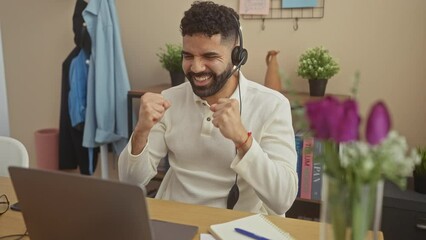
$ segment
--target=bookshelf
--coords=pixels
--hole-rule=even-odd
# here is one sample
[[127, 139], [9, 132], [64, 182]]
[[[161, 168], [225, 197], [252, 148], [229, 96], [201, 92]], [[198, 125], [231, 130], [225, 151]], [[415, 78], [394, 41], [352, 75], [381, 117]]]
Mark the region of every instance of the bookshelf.
[[321, 194], [323, 177], [322, 175], [323, 167], [319, 157], [322, 154], [324, 145], [322, 141], [313, 137], [314, 136], [306, 135], [303, 131], [295, 134], [295, 141], [297, 156], [297, 167], [296, 169], [299, 181], [299, 189], [297, 198], [290, 209], [286, 214], [287, 217], [315, 221], [319, 221], [321, 202]]

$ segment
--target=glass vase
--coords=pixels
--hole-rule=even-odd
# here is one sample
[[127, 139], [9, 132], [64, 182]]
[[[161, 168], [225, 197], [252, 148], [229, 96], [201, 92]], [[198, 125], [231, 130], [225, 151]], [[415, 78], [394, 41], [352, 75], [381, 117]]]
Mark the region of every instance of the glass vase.
[[322, 192], [321, 217], [321, 233], [320, 231], [321, 240], [353, 240], [378, 239], [378, 234], [380, 227], [383, 193], [383, 180], [369, 184], [353, 183], [349, 184], [339, 179], [330, 177], [324, 174]]

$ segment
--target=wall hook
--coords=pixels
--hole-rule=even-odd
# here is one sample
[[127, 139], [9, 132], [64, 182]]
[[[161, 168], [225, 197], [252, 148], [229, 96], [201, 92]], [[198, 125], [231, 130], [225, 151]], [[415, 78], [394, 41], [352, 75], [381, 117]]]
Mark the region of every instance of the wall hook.
[[262, 23], [261, 30], [264, 31], [265, 29], [265, 18], [262, 18]]
[[293, 27], [294, 31], [297, 31], [298, 29], [298, 19], [296, 16], [295, 21]]

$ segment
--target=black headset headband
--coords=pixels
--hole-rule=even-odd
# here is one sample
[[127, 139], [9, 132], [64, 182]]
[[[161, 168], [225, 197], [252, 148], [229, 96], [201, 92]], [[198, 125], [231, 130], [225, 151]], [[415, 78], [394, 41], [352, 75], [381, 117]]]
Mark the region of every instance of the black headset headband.
[[237, 35], [239, 39], [239, 46], [234, 47], [234, 48], [232, 51], [231, 59], [234, 66], [238, 69], [243, 65], [245, 64], [247, 60], [248, 54], [247, 50], [243, 47], [243, 38], [241, 29], [239, 21], [236, 16], [235, 17], [232, 13], [232, 17], [234, 18], [236, 25], [237, 31]]

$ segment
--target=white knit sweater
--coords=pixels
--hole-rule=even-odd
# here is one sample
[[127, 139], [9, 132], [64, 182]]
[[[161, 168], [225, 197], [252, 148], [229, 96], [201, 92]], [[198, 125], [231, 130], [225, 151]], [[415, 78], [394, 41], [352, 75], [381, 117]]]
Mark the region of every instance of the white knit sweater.
[[[296, 161], [295, 140], [292, 125], [290, 104], [288, 100], [280, 93], [248, 80], [240, 72], [240, 81], [242, 105], [242, 113], [241, 117], [245, 128], [252, 132], [253, 142], [251, 147], [242, 159], [236, 156], [234, 143], [222, 136], [219, 130], [212, 124], [210, 119], [212, 114], [206, 101], [193, 94], [191, 86], [188, 82], [166, 90], [161, 94], [170, 101], [171, 105], [160, 122], [154, 126], [150, 133], [148, 142], [141, 154], [135, 156], [131, 154], [131, 143], [124, 149], [119, 158], [119, 180], [145, 186], [157, 174], [157, 167], [161, 159], [168, 154], [170, 168], [162, 182], [156, 197], [162, 199], [216, 207], [226, 208], [226, 200], [230, 189], [234, 182], [237, 172], [240, 197], [234, 209], [258, 213], [283, 215], [291, 206], [297, 194], [298, 180], [296, 170]], [[238, 87], [231, 97], [239, 100]]]

